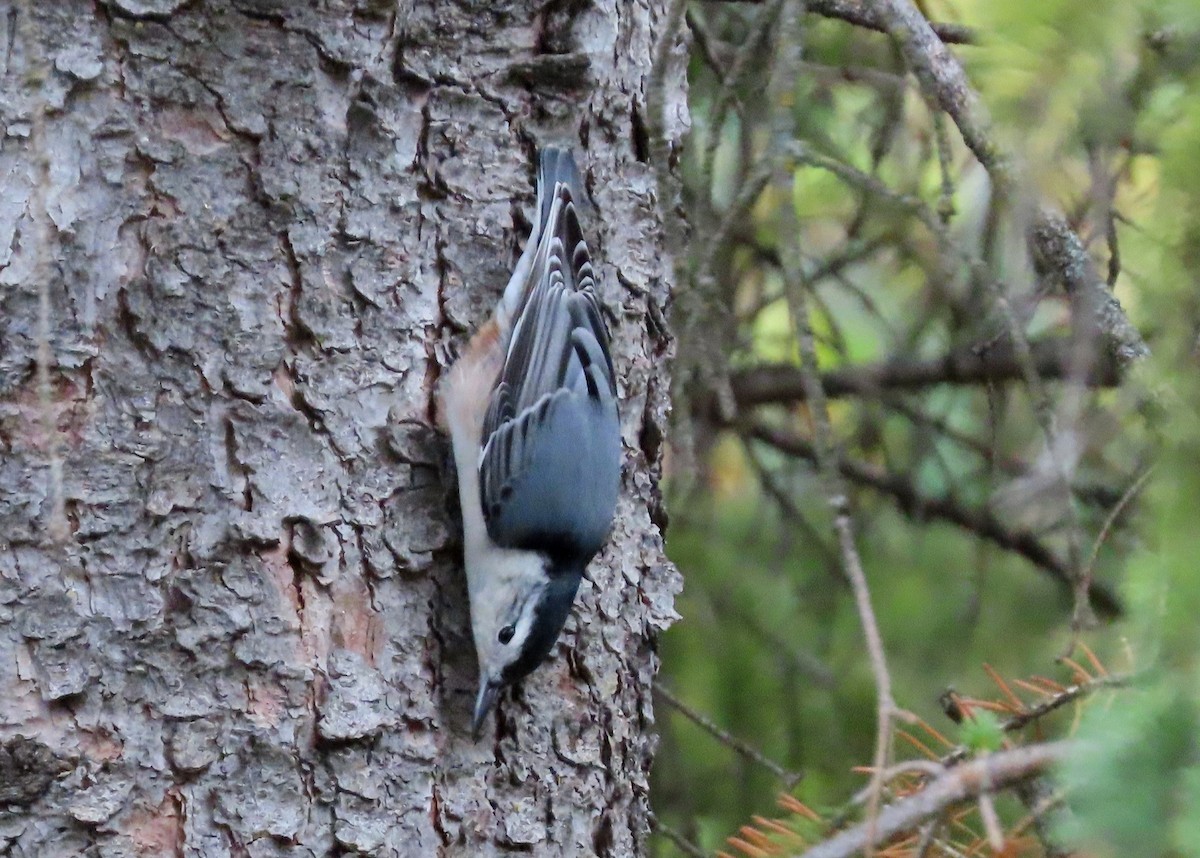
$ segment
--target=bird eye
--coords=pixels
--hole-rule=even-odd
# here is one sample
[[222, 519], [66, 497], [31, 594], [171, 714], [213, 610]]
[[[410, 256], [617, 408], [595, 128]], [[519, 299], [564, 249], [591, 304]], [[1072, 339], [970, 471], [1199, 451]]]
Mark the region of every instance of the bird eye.
[[498, 635], [498, 639], [501, 644], [508, 644], [514, 636], [515, 629], [511, 624], [501, 629]]

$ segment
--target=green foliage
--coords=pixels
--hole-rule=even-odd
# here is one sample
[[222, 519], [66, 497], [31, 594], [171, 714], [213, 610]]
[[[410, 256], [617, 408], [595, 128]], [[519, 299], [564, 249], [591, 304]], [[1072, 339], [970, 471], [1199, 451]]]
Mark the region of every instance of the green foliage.
[[[838, 571], [818, 544], [793, 532], [769, 498], [745, 486], [740, 492], [709, 499], [677, 499], [669, 544], [672, 557], [688, 577], [676, 607], [684, 618], [663, 638], [664, 679], [680, 697], [790, 770], [805, 773], [796, 795], [814, 808], [833, 808], [866, 783], [851, 767], [869, 763], [875, 728], [874, 690], [857, 615]], [[945, 687], [971, 681], [986, 689], [979, 665], [987, 660], [1001, 672], [1012, 676], [1046, 664], [1044, 654], [1058, 648], [1065, 606], [1056, 589], [1017, 559], [996, 557], [984, 573], [974, 565], [980, 553], [969, 538], [949, 527], [909, 528], [902, 517], [883, 503], [864, 508], [862, 546], [895, 682], [905, 702], [930, 723], [950, 727], [937, 702]], [[680, 810], [678, 828], [691, 829], [697, 841], [713, 849], [754, 814], [770, 814], [783, 784], [773, 774], [717, 742], [689, 721], [662, 709], [663, 744], [656, 763], [654, 793], [657, 806]], [[721, 471], [742, 466], [729, 447], [719, 456]], [[798, 493], [813, 498], [812, 514], [820, 520], [818, 496], [811, 487]], [[812, 673], [813, 662], [829, 671], [828, 677]]]
[[989, 710], [982, 709], [975, 712], [960, 725], [959, 740], [962, 745], [971, 751], [976, 753], [997, 751], [1002, 747], [1004, 740], [1004, 734], [1000, 721], [994, 713]]
[[1172, 681], [1158, 681], [1146, 689], [1127, 693], [1112, 707], [1093, 707], [1079, 736], [1084, 742], [1064, 774], [1064, 783], [1071, 795], [1072, 815], [1062, 817], [1064, 833], [1072, 839], [1088, 843], [1098, 854], [1154, 856], [1167, 853], [1172, 845], [1188, 855], [1200, 854], [1200, 840], [1174, 842], [1173, 820], [1195, 819], [1200, 805], [1185, 806], [1178, 801], [1185, 779], [1197, 777], [1193, 748], [1198, 726], [1193, 700]]
[[1076, 813], [1068, 831], [1102, 855], [1200, 855], [1200, 681], [1200, 574], [1200, 373], [1196, 372], [1197, 321], [1200, 317], [1200, 299], [1195, 278], [1200, 249], [1200, 16], [1192, 4], [1162, 4], [1155, 12], [1160, 26], [1171, 25], [1170, 35], [1139, 84], [1148, 92], [1137, 133], [1154, 140], [1159, 150], [1152, 167], [1160, 176], [1154, 205], [1132, 243], [1142, 263], [1145, 316], [1159, 328], [1154, 358], [1147, 372], [1158, 395], [1154, 410], [1162, 441], [1160, 456], [1146, 495], [1143, 515], [1145, 544], [1128, 562], [1129, 635], [1144, 677], [1137, 690], [1087, 712], [1079, 736], [1085, 742], [1065, 773]]

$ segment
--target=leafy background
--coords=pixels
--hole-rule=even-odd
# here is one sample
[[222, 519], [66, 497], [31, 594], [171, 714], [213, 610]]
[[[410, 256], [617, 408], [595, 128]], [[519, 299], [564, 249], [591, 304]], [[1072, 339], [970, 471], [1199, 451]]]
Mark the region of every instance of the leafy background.
[[[775, 796], [786, 790], [829, 818], [865, 785], [875, 737], [875, 689], [853, 600], [842, 574], [825, 495], [812, 463], [751, 440], [743, 412], [715, 417], [742, 369], [800, 361], [784, 265], [790, 246], [798, 250], [822, 373], [989, 348], [1006, 336], [1003, 316], [984, 280], [1000, 281], [1030, 341], [1070, 337], [1073, 317], [1062, 294], [1035, 274], [1024, 239], [1031, 209], [1048, 205], [1063, 211], [1152, 350], [1152, 357], [1110, 383], [1084, 387], [1057, 378], [1045, 381], [1045, 401], [1056, 432], [1049, 440], [1039, 422], [1039, 395], [1019, 378], [845, 396], [830, 401], [834, 434], [844, 455], [903, 479], [922, 495], [993, 515], [1012, 531], [1032, 534], [1060, 557], [1095, 558], [1095, 581], [1119, 595], [1122, 613], [1073, 630], [1073, 594], [1027, 560], [962, 528], [898, 506], [888, 494], [851, 482], [855, 526], [898, 702], [955, 742], [962, 736], [939, 701], [948, 688], [969, 696], [997, 696], [984, 664], [1008, 679], [1043, 675], [1067, 684], [1085, 645], [1109, 672], [1133, 674], [1131, 687], [1099, 692], [1048, 717], [1017, 741], [1071, 735], [1081, 744], [1051, 783], [1067, 797], [1049, 839], [1013, 837], [1004, 854], [1200, 855], [1200, 770], [1197, 766], [1197, 646], [1200, 635], [1200, 381], [1196, 359], [1200, 305], [1200, 3], [1063, 0], [932, 0], [920, 7], [930, 20], [969, 27], [973, 43], [952, 47], [991, 114], [995, 142], [1012, 155], [1015, 195], [1001, 206], [948, 117], [936, 118], [889, 36], [816, 14], [803, 15], [792, 37], [802, 51], [790, 86], [771, 88], [782, 57], [778, 22], [762, 25], [780, 4], [702, 3], [690, 5], [693, 132], [683, 156], [684, 204], [692, 228], [674, 320], [680, 331], [676, 425], [671, 458], [669, 551], [686, 577], [679, 622], [662, 640], [662, 683], [668, 694], [758, 750], [777, 770], [715, 738], [680, 708], [663, 701], [653, 795], [657, 817], [682, 840], [711, 855], [756, 814], [781, 816]], [[755, 168], [779, 142], [780, 127], [795, 142], [943, 215], [940, 236], [899, 199], [868, 191], [827, 169], [792, 160], [727, 223]], [[748, 418], [812, 439], [811, 413], [803, 401], [760, 406]], [[1013, 800], [1000, 806], [1006, 833], [1027, 811]], [[721, 122], [722, 78], [736, 71], [730, 108]], [[1054, 486], [1055, 459], [1068, 461], [1069, 495]], [[921, 755], [902, 737], [893, 744], [895, 760]], [[687, 848], [663, 836], [655, 841], [662, 856]], [[982, 278], [947, 246], [980, 259]]]

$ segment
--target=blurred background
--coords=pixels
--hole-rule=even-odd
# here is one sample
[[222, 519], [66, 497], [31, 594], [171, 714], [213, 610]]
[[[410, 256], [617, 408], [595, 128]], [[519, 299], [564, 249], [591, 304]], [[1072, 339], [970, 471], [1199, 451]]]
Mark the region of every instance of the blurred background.
[[[888, 854], [1123, 855], [1200, 854], [1200, 769], [1196, 767], [1197, 616], [1200, 611], [1200, 429], [1196, 353], [1200, 298], [1194, 274], [1200, 243], [1200, 2], [1068, 0], [933, 0], [916, 4], [961, 63], [986, 115], [994, 162], [985, 165], [910, 72], [900, 42], [873, 27], [875, 2], [762, 2], [686, 3], [693, 131], [679, 157], [688, 234], [678, 236], [680, 281], [670, 320], [677, 334], [675, 417], [668, 464], [669, 552], [685, 577], [677, 624], [663, 637], [653, 801], [659, 824], [658, 855], [792, 853], [804, 848], [785, 838], [759, 842], [742, 830], [758, 816], [778, 818], [812, 844], [861, 813], [850, 801], [868, 782], [877, 737], [876, 685], [833, 522], [844, 495], [873, 603], [897, 704], [923, 723], [901, 723], [888, 748], [888, 762], [976, 753], [1069, 735], [1091, 743], [1041, 786], [1055, 797], [1053, 814], [1019, 794], [997, 802], [1003, 846], [972, 807], [928, 842], [894, 841]], [[1003, 720], [1076, 684], [1083, 692], [1017, 729]], [[1085, 296], [1082, 280], [1120, 300], [1120, 311]], [[823, 437], [813, 378], [828, 401], [829, 437]], [[799, 799], [819, 820], [779, 802], [781, 792]], [[825, 475], [815, 464], [828, 446]]]

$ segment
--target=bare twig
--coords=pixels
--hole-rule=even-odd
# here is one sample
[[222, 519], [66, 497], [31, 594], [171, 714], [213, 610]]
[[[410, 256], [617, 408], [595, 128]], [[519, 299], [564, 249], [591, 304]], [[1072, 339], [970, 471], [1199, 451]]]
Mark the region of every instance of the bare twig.
[[925, 202], [918, 197], [895, 190], [875, 176], [857, 169], [837, 159], [817, 151], [803, 141], [791, 141], [787, 148], [789, 156], [798, 162], [827, 171], [835, 175], [848, 185], [903, 209], [908, 210], [914, 215], [936, 235], [940, 235], [943, 231], [941, 220]]
[[[844, 572], [850, 582], [866, 642], [877, 694], [877, 730], [870, 798], [868, 804], [868, 821], [871, 825], [878, 811], [885, 767], [890, 750], [895, 718], [905, 713], [895, 703], [882, 640], [872, 606], [868, 583], [854, 539], [849, 503], [839, 470], [827, 403], [817, 364], [815, 344], [797, 251], [790, 241], [783, 254], [789, 309], [799, 348], [801, 381], [812, 417], [815, 442], [815, 457], [822, 479], [826, 498], [835, 515], [834, 524], [842, 554]], [[784, 231], [794, 233], [794, 208], [784, 205]], [[868, 834], [868, 849], [876, 841]]]
[[[836, 675], [832, 668], [816, 656], [803, 650], [792, 640], [763, 624], [760, 617], [750, 615], [736, 604], [723, 589], [710, 595], [715, 609], [722, 614], [732, 614], [737, 623], [761, 637], [774, 652], [784, 654], [796, 669], [818, 687], [829, 689], [836, 685]], [[790, 496], [775, 480], [773, 476], [753, 450], [747, 449], [747, 455], [761, 482], [763, 488], [779, 505], [791, 524], [800, 529], [806, 535], [806, 544], [816, 549], [831, 568], [837, 565], [837, 557], [808, 521]]]
[[690, 858], [709, 858], [709, 854], [696, 845], [663, 821], [655, 814], [651, 812], [649, 820], [652, 830], [667, 838], [682, 852]]
[[[773, 1], [759, 12], [754, 27], [736, 53], [731, 67], [721, 75], [721, 85], [709, 116], [709, 127], [702, 153], [700, 169], [703, 175], [702, 186], [710, 190], [712, 186], [711, 173], [727, 112], [732, 106], [740, 115], [741, 111], [736, 94], [736, 88], [747, 68], [760, 53], [779, 11], [781, 0]], [[688, 19], [690, 24], [695, 21], [694, 16]]]
[[943, 113], [934, 106], [930, 104], [930, 110], [933, 120], [935, 141], [938, 157], [941, 189], [937, 211], [944, 225], [948, 225], [955, 212], [954, 197], [954, 184], [951, 176], [952, 154], [950, 150], [950, 144]]
[[1109, 512], [1095, 539], [1084, 573], [1089, 582], [1093, 577], [1100, 550], [1115, 524], [1128, 505], [1136, 496], [1144, 486], [1152, 472], [1153, 468], [1148, 468], [1133, 482]]
[[[869, 657], [876, 684], [877, 702], [877, 731], [874, 764], [876, 773], [873, 777], [872, 794], [868, 801], [868, 818], [874, 819], [878, 810], [882, 791], [884, 767], [890, 751], [895, 719], [907, 714], [896, 705], [891, 688], [891, 678], [888, 670], [881, 636], [871, 603], [870, 594], [865, 574], [853, 538], [851, 521], [847, 508], [843, 507], [836, 516], [835, 523], [862, 626], [866, 638]], [[867, 845], [868, 849], [878, 840], [869, 836]]]
[[704, 63], [719, 79], [723, 79], [726, 73], [725, 56], [718, 54], [718, 46], [725, 46], [713, 37], [704, 21], [697, 13], [695, 7], [689, 5], [685, 10], [685, 21], [692, 34], [694, 45]]
[[1052, 790], [1046, 783], [1046, 778], [1037, 777], [1017, 786], [1015, 792], [1029, 813], [1010, 830], [1013, 837], [1019, 836], [1030, 827], [1041, 844], [1046, 858], [1067, 858], [1074, 853], [1070, 848], [1062, 844], [1054, 823], [1055, 815], [1051, 812], [1061, 809], [1065, 803], [1063, 794]]
[[[805, 280], [811, 285], [816, 285], [828, 278], [841, 276], [847, 268], [871, 258], [886, 247], [887, 235], [878, 235], [867, 239], [857, 239], [849, 241], [837, 253], [827, 256], [804, 273]], [[776, 268], [782, 268], [782, 262], [777, 248], [758, 242], [753, 230], [744, 226], [735, 236], [740, 245], [751, 249], [757, 258], [766, 264]], [[742, 315], [748, 318], [752, 317], [762, 309], [763, 301]], [[773, 301], [778, 299], [779, 294], [773, 294], [766, 300]]]
[[837, 684], [837, 675], [833, 669], [816, 656], [801, 649], [793, 640], [764, 624], [762, 617], [740, 607], [723, 597], [717, 596], [714, 600], [714, 610], [724, 619], [729, 619], [738, 627], [760, 638], [766, 646], [808, 680], [814, 688], [833, 689]]
[[1005, 839], [989, 785], [978, 795], [978, 804], [980, 815], [984, 825], [984, 829], [990, 846], [995, 853], [999, 853], [1003, 849]]
[[785, 789], [790, 790], [803, 779], [803, 773], [789, 771], [764, 755], [762, 752], [719, 727], [710, 719], [681, 700], [665, 687], [662, 683], [658, 681], [653, 689], [664, 701], [717, 740], [745, 758], [772, 772], [784, 785]]
[[[808, 0], [807, 11], [829, 18], [841, 20], [860, 27], [878, 32], [886, 32], [887, 28], [875, 9], [859, 0]], [[940, 38], [946, 43], [963, 44], [972, 44], [978, 41], [978, 36], [972, 28], [959, 24], [938, 22], [930, 25]], [[743, 3], [762, 3], [766, 0], [726, 0], [726, 2]]]
[[1074, 745], [1070, 742], [1060, 741], [1005, 750], [954, 767], [916, 794], [893, 803], [882, 809], [872, 827], [869, 820], [829, 838], [803, 854], [803, 858], [851, 858], [870, 844], [916, 828], [925, 820], [934, 817], [949, 808], [980, 796], [985, 791], [1002, 790], [1040, 774], [1064, 758]]
[[[784, 241], [781, 257], [788, 308], [799, 349], [801, 382], [810, 405], [816, 443], [816, 456], [826, 500], [834, 512], [834, 526], [841, 552], [843, 569], [849, 580], [866, 642], [876, 688], [877, 704], [877, 730], [868, 819], [873, 820], [879, 808], [885, 766], [890, 752], [895, 718], [906, 715], [895, 703], [881, 635], [873, 609], [866, 575], [855, 542], [849, 502], [836, 462], [836, 445], [818, 367], [806, 285], [795, 239]], [[776, 61], [769, 88], [777, 107], [771, 127], [771, 153], [778, 183], [790, 188], [793, 178], [786, 161], [794, 156], [794, 114], [788, 97], [800, 59], [800, 4], [789, 3], [782, 10]], [[792, 236], [798, 232], [793, 205], [783, 205], [782, 234]], [[875, 842], [868, 837], [868, 849]]]
[[[723, 111], [743, 64], [749, 61], [750, 53], [761, 37], [765, 36], [770, 21], [778, 14], [782, 18], [777, 46], [782, 60], [775, 64], [771, 88], [775, 104], [780, 97], [780, 87], [792, 85], [795, 62], [798, 58], [801, 41], [798, 30], [799, 10], [796, 0], [775, 0], [769, 9], [763, 10], [759, 22], [761, 32], [752, 37], [745, 50], [741, 52], [733, 70], [724, 81], [719, 112]], [[763, 166], [744, 182], [734, 203], [725, 214], [697, 268], [697, 279], [701, 285], [712, 280], [714, 262], [720, 249], [734, 232], [737, 223], [770, 180], [772, 165]], [[703, 715], [685, 704], [660, 684], [655, 689], [664, 700], [710, 734], [740, 754], [774, 772], [790, 791], [803, 775], [788, 771], [746, 743], [723, 730]], [[781, 130], [777, 127], [773, 129], [778, 137]], [[781, 76], [789, 79], [781, 82]]]
[[696, 279], [704, 290], [711, 290], [715, 283], [713, 276], [714, 261], [770, 181], [770, 167], [760, 167], [752, 172], [745, 180], [733, 202], [723, 216], [718, 227], [710, 237], [706, 251], [701, 257], [696, 269]]
[[920, 836], [915, 853], [915, 858], [927, 858], [930, 849], [936, 836], [937, 832], [941, 826], [941, 817], [940, 815], [924, 824], [921, 830]]
[[1007, 732], [1013, 732], [1039, 720], [1054, 711], [1097, 690], [1108, 688], [1121, 688], [1129, 685], [1133, 678], [1127, 674], [1116, 674], [1098, 677], [1087, 682], [1071, 685], [1042, 702], [1005, 720], [1001, 726]]
[[776, 501], [791, 524], [800, 530], [802, 537], [806, 539], [806, 543], [821, 555], [825, 563], [835, 569], [840, 562], [840, 558], [836, 552], [827, 545], [814, 526], [810, 523], [787, 491], [777, 483], [767, 467], [753, 449], [747, 448], [748, 458], [758, 477], [765, 492]]
[[808, 77], [827, 82], [859, 83], [871, 86], [883, 93], [900, 93], [908, 89], [910, 82], [906, 76], [864, 65], [832, 65], [807, 61], [800, 64], [800, 68]]

